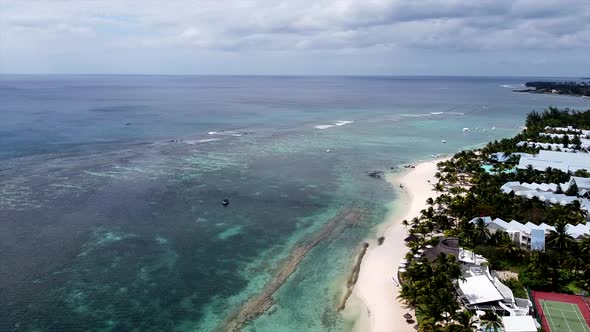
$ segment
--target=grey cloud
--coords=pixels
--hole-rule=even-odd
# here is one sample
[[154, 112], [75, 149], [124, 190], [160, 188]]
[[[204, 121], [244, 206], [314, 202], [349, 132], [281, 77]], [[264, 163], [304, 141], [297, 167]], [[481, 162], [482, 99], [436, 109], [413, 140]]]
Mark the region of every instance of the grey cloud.
[[[301, 0], [297, 1], [237, 0], [173, 0], [165, 2], [154, 0], [133, 1], [129, 0], [109, 1], [80, 0], [76, 1], [56, 1], [42, 0], [32, 1], [4, 0], [5, 4], [0, 15], [0, 28], [5, 34], [1, 51], [3, 58], [17, 62], [18, 58], [29, 58], [45, 45], [45, 54], [63, 53], [73, 57], [79, 53], [96, 54], [112, 54], [123, 53], [131, 59], [135, 53], [139, 57], [149, 52], [151, 56], [164, 55], [168, 57], [198, 55], [220, 52], [236, 55], [263, 53], [293, 55], [303, 52], [332, 52], [365, 51], [369, 54], [388, 52], [407, 53], [431, 50], [453, 54], [460, 52], [485, 52], [500, 51], [515, 54], [532, 51], [559, 50], [564, 48], [583, 54], [589, 50], [590, 38], [590, 2], [586, 0], [482, 0], [478, 1], [440, 0], [409, 1], [405, 0]], [[97, 57], [93, 62], [101, 62]]]

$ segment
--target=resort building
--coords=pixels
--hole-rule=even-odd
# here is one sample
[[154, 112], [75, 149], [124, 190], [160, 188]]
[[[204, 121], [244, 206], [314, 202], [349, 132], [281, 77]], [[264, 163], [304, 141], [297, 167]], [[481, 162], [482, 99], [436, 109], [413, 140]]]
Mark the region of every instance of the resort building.
[[565, 127], [553, 127], [547, 126], [543, 129], [548, 130], [558, 131], [567, 132], [572, 132], [578, 134], [582, 136], [590, 137], [590, 130], [586, 130], [576, 129], [571, 126]]
[[[536, 198], [543, 202], [550, 204], [559, 204], [563, 206], [573, 203], [577, 201], [580, 203], [580, 209], [587, 213], [590, 211], [590, 178], [575, 177], [571, 177], [568, 182], [559, 184], [531, 183], [523, 183], [516, 181], [505, 183], [500, 189], [503, 193], [529, 199]], [[558, 186], [564, 192], [568, 190], [574, 182], [578, 188], [578, 196], [568, 196], [562, 193], [556, 193], [558, 190]]]
[[527, 299], [515, 298], [511, 289], [502, 283], [498, 277], [494, 272], [490, 272], [488, 266], [471, 266], [465, 273], [462, 279], [457, 281], [457, 291], [460, 300], [467, 309], [472, 310], [493, 310], [501, 316], [526, 316], [531, 313], [532, 305], [531, 301]]
[[508, 182], [501, 187], [502, 192], [506, 193], [515, 192], [519, 190], [527, 191], [528, 190], [533, 190], [541, 192], [556, 192], [559, 186], [562, 191], [566, 191], [575, 183], [578, 188], [578, 195], [584, 197], [588, 196], [589, 199], [590, 197], [587, 193], [590, 192], [590, 178], [578, 177], [571, 176], [568, 182], [558, 184], [550, 183], [549, 184], [543, 183], [528, 183], [524, 182], [522, 183], [514, 181], [512, 182]]
[[490, 154], [489, 158], [493, 161], [503, 163], [509, 160], [512, 155], [512, 154], [501, 152], [498, 152]]
[[[537, 239], [543, 242], [541, 243], [535, 244], [535, 232], [541, 236], [545, 236], [551, 231], [555, 231], [555, 227], [543, 223], [539, 225], [536, 225], [530, 222], [523, 224], [515, 220], [507, 222], [499, 218], [493, 219], [489, 217], [478, 217], [474, 218], [469, 222], [476, 224], [481, 219], [492, 234], [499, 230], [505, 231], [511, 237], [512, 241], [524, 248], [531, 250], [544, 250], [544, 239]], [[567, 231], [574, 239], [578, 240], [590, 234], [590, 225], [580, 224], [577, 225], [567, 224]]]
[[567, 172], [573, 173], [580, 169], [590, 170], [590, 157], [586, 154], [580, 154], [556, 151], [540, 150], [539, 154], [530, 156], [522, 155], [517, 168], [522, 169], [526, 169], [529, 165], [533, 167], [533, 169], [544, 171], [549, 167]]
[[[433, 261], [441, 253], [452, 255], [461, 265], [464, 276], [455, 282], [458, 299], [467, 310], [473, 310], [479, 315], [488, 310], [492, 310], [501, 316], [505, 316], [508, 327], [513, 331], [529, 331], [531, 321], [535, 327], [536, 326], [530, 314], [532, 310], [532, 302], [527, 299], [514, 297], [512, 290], [502, 283], [496, 272], [488, 269], [486, 258], [471, 251], [460, 248], [458, 238], [441, 238], [437, 245], [428, 247], [418, 255]], [[406, 259], [399, 263], [405, 267], [400, 268], [400, 272], [405, 272]], [[515, 330], [518, 326], [522, 330]], [[491, 221], [489, 217], [484, 218]]]
[[459, 240], [456, 238], [442, 238], [438, 243], [438, 244], [432, 247], [427, 247], [422, 253], [429, 261], [433, 261], [440, 253], [444, 253], [448, 255], [452, 255], [458, 262], [467, 267], [472, 266], [479, 266], [487, 262], [487, 261], [484, 257], [473, 252], [465, 249], [459, 246]]
[[542, 149], [547, 150], [553, 150], [565, 152], [576, 152], [574, 148], [575, 148], [575, 145], [571, 144], [570, 143], [567, 147], [563, 144], [554, 143], [534, 142], [525, 141], [521, 141], [516, 144], [517, 147], [529, 147]]

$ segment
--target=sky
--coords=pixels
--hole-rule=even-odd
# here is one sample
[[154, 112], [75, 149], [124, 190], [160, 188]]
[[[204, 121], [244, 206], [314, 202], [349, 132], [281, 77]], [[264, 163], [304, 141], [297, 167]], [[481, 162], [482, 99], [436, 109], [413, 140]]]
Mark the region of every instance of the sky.
[[392, 75], [527, 76], [590, 77], [590, 0], [332, 0], [246, 0], [0, 0], [0, 73], [87, 74], [314, 75]]

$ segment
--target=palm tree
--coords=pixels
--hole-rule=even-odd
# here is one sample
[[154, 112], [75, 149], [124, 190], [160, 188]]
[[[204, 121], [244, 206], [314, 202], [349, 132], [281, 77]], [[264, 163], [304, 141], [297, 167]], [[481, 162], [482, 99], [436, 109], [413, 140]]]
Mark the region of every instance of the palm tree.
[[442, 192], [444, 189], [444, 185], [442, 183], [438, 182], [438, 183], [434, 185], [434, 188], [436, 192]]
[[418, 288], [410, 281], [408, 281], [403, 283], [398, 296], [397, 298], [400, 299], [404, 300], [409, 306], [414, 307], [418, 304], [418, 300], [419, 294]]
[[484, 243], [491, 237], [490, 232], [482, 218], [478, 218], [477, 222], [473, 231], [473, 239], [475, 239], [479, 244]]
[[518, 258], [522, 257], [523, 253], [522, 249], [513, 242], [509, 241], [510, 242], [506, 242], [501, 245], [500, 249], [505, 256], [511, 258]]
[[401, 223], [404, 227], [405, 228], [406, 228], [410, 225], [409, 224], [408, 220], [404, 219]]
[[501, 319], [498, 315], [491, 311], [487, 311], [484, 315], [480, 317], [483, 326], [485, 331], [501, 332], [502, 330], [503, 325], [501, 321]]
[[419, 314], [424, 318], [422, 322], [425, 323], [425, 321], [431, 321], [435, 323], [441, 321], [443, 318], [443, 310], [438, 303], [433, 302], [429, 300], [427, 303], [423, 303], [415, 309], [418, 315]]
[[437, 324], [438, 322], [430, 318], [426, 318], [420, 323], [418, 332], [444, 332], [445, 330], [443, 327]]
[[590, 255], [590, 236], [588, 235], [586, 235], [580, 240], [578, 245], [582, 254], [588, 256]]
[[493, 234], [491, 234], [490, 238], [490, 242], [495, 245], [497, 246], [501, 246], [512, 241], [510, 237], [507, 232], [502, 230], [503, 229], [499, 229]]
[[472, 312], [466, 310], [461, 312], [456, 313], [454, 318], [455, 322], [447, 327], [447, 332], [470, 332], [474, 331], [477, 327], [476, 320]]
[[575, 273], [582, 270], [586, 267], [587, 263], [586, 257], [582, 253], [580, 246], [574, 244], [571, 249], [572, 249], [566, 257], [564, 263], [565, 267], [569, 268]]
[[579, 189], [574, 179], [572, 179], [570, 183], [570, 184], [569, 188], [565, 191], [565, 195], [572, 196], [577, 196], [578, 194]]
[[529, 164], [526, 168], [525, 173], [528, 179], [532, 178], [534, 175], [535, 171], [532, 165]]
[[468, 221], [464, 221], [459, 224], [459, 232], [458, 236], [460, 240], [465, 242], [467, 246], [468, 245], [471, 245], [473, 242], [474, 225]]
[[456, 295], [454, 292], [454, 290], [441, 288], [434, 292], [433, 304], [442, 310], [447, 316], [443, 316], [446, 322], [452, 317], [454, 316], [456, 312], [459, 308], [459, 304], [458, 304]]
[[555, 231], [551, 230], [547, 236], [547, 244], [554, 248], [558, 249], [563, 250], [570, 248], [574, 240], [572, 236], [568, 234], [567, 229], [567, 225], [565, 221], [559, 220], [555, 224]]

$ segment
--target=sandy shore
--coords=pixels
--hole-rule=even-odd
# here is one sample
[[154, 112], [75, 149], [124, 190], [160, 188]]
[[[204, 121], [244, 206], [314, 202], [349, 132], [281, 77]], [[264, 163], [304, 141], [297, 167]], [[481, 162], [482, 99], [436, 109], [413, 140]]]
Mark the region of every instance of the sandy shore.
[[408, 234], [401, 221], [405, 219], [410, 220], [419, 215], [421, 210], [425, 208], [427, 198], [437, 196], [430, 183], [436, 183], [434, 175], [437, 171], [436, 165], [441, 159], [419, 164], [415, 168], [398, 175], [388, 176], [387, 181], [398, 189], [400, 184], [404, 186], [402, 197], [392, 214], [388, 217], [384, 227], [384, 231], [380, 232], [385, 238], [385, 242], [379, 247], [373, 239], [363, 260], [358, 280], [353, 293], [365, 306], [366, 314], [364, 319], [360, 318], [355, 329], [359, 331], [388, 332], [413, 332], [413, 324], [407, 324], [402, 315], [410, 311], [397, 299], [398, 293], [398, 287], [392, 282], [392, 277], [397, 278], [397, 271], [399, 263], [408, 250], [404, 241]]

